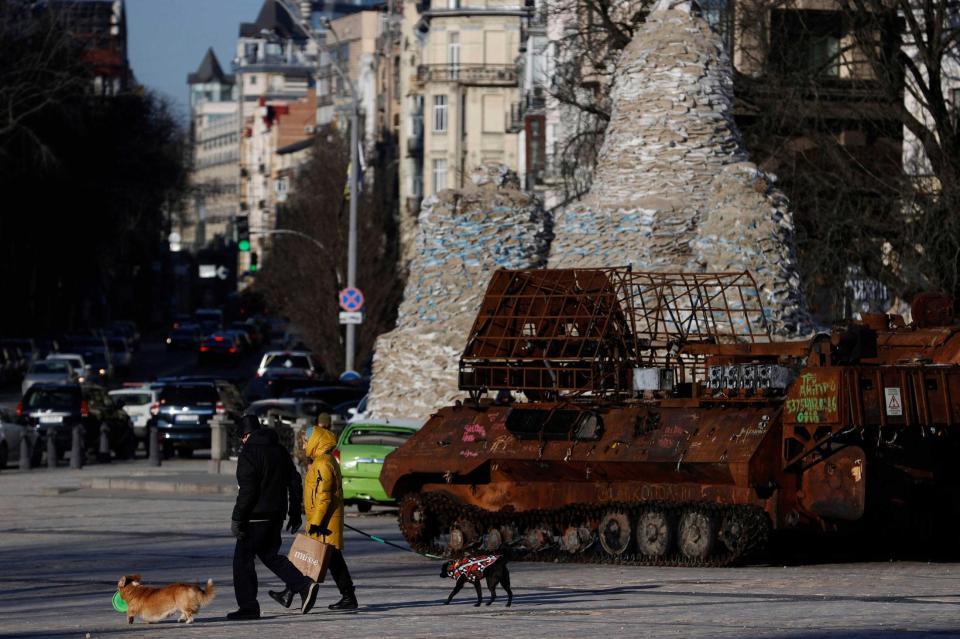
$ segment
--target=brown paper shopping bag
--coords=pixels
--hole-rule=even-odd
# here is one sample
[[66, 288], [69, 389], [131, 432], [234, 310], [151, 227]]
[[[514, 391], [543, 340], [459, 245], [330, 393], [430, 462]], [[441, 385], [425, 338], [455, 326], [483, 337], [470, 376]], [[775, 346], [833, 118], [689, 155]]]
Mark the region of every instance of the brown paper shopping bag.
[[288, 556], [291, 563], [306, 576], [319, 583], [324, 581], [330, 557], [329, 545], [302, 534], [297, 534]]

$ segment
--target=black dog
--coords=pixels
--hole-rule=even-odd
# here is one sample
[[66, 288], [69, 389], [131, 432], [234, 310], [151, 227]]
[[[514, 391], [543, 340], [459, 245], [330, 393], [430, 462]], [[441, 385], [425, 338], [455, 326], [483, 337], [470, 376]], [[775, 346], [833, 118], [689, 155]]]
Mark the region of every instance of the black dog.
[[445, 562], [441, 568], [441, 577], [455, 578], [456, 584], [444, 604], [449, 604], [455, 595], [462, 589], [466, 582], [471, 582], [475, 586], [477, 597], [476, 607], [481, 605], [482, 601], [481, 579], [485, 579], [491, 595], [490, 600], [486, 605], [491, 605], [496, 598], [496, 593], [495, 589], [498, 583], [502, 585], [507, 594], [507, 607], [511, 606], [513, 593], [511, 589], [509, 572], [506, 559], [500, 555], [487, 555], [483, 556], [466, 557], [456, 560]]

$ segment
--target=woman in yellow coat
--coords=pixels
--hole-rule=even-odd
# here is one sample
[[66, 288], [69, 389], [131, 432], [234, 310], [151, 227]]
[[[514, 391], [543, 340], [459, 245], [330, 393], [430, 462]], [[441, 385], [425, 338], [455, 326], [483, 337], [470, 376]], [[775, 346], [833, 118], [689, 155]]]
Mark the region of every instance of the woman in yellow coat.
[[[332, 454], [337, 442], [336, 436], [329, 430], [318, 423], [305, 446], [306, 457], [312, 461], [304, 477], [304, 504], [307, 532], [309, 536], [332, 546], [329, 569], [341, 594], [341, 600], [329, 606], [330, 610], [352, 610], [358, 607], [353, 581], [342, 554], [344, 508], [341, 473], [338, 461]], [[268, 593], [284, 606], [292, 598], [292, 594], [286, 591]]]

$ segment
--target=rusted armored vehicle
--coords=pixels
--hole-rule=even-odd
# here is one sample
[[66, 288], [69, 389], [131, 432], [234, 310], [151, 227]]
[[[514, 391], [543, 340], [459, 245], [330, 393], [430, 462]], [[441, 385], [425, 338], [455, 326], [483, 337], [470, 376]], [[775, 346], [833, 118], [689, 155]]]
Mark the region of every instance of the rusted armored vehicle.
[[755, 283], [748, 273], [690, 274], [641, 273], [614, 269], [497, 271], [491, 280], [460, 361], [459, 383], [470, 399], [440, 409], [414, 437], [386, 458], [381, 480], [388, 493], [399, 500], [399, 524], [406, 539], [416, 550], [454, 554], [476, 550], [505, 550], [520, 558], [684, 565], [727, 565], [766, 545], [772, 530], [839, 532], [872, 521], [949, 511], [960, 489], [957, 426], [960, 422], [960, 328], [950, 298], [927, 294], [915, 300], [909, 326], [898, 316], [874, 315], [801, 341], [773, 341]]

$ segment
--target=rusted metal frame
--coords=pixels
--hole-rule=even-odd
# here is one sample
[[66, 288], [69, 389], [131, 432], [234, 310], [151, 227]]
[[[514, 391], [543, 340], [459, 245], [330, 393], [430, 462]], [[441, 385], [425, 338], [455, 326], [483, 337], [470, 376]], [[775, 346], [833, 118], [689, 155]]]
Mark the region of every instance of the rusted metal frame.
[[938, 372], [943, 395], [944, 403], [946, 414], [946, 427], [953, 427], [953, 410], [948, 382], [945, 371], [941, 369]]
[[908, 428], [913, 425], [912, 420], [912, 410], [913, 406], [908, 405], [908, 401], [911, 388], [907, 383], [906, 371], [902, 369], [897, 369], [900, 385], [903, 390], [902, 396], [903, 410], [905, 422], [905, 426]]
[[[784, 465], [784, 470], [788, 470], [796, 464], [814, 453], [822, 453], [825, 445], [831, 443], [839, 436], [848, 434], [857, 429], [853, 426], [848, 426], [835, 430], [831, 430], [830, 434], [818, 440], [814, 439], [810, 442], [805, 444], [807, 450], [786, 461]], [[821, 454], [821, 457], [813, 462], [805, 465], [801, 464], [799, 470], [803, 472], [826, 460], [830, 456]], [[850, 445], [841, 441], [841, 448], [835, 451], [829, 451], [832, 453], [838, 452]]]
[[885, 396], [881, 369], [879, 367], [874, 371], [874, 375], [876, 386], [877, 399], [880, 404], [880, 409], [879, 413], [880, 419], [880, 427], [881, 431], [887, 427]]
[[[749, 339], [750, 343], [755, 343], [758, 341], [755, 336], [753, 329], [753, 323], [749, 315], [750, 311], [748, 307], [747, 302], [743, 293], [743, 287], [737, 283], [736, 288], [745, 317], [748, 331], [749, 331]], [[757, 291], [757, 301], [760, 305], [759, 311], [761, 326], [766, 327], [766, 323], [762, 307], [762, 303], [758, 289]], [[767, 329], [766, 334], [767, 339], [769, 339], [769, 332]], [[753, 286], [756, 291], [756, 285], [754, 281]]]
[[918, 406], [918, 414], [922, 422], [927, 426], [933, 425], [933, 416], [931, 411], [929, 399], [927, 395], [925, 373], [925, 368], [921, 366], [916, 370], [910, 372], [913, 378], [914, 390]]
[[[607, 309], [607, 312], [602, 315], [604, 322], [601, 330], [598, 334], [602, 344], [604, 336], [608, 335], [608, 331], [613, 314], [616, 310], [615, 308]], [[598, 316], [599, 304], [594, 304], [594, 317]], [[622, 392], [622, 389], [616, 388], [616, 392]], [[598, 392], [603, 389], [597, 387], [596, 391]], [[619, 382], [618, 378], [615, 382], [615, 387]], [[614, 302], [616, 302], [616, 296], [614, 292]]]

